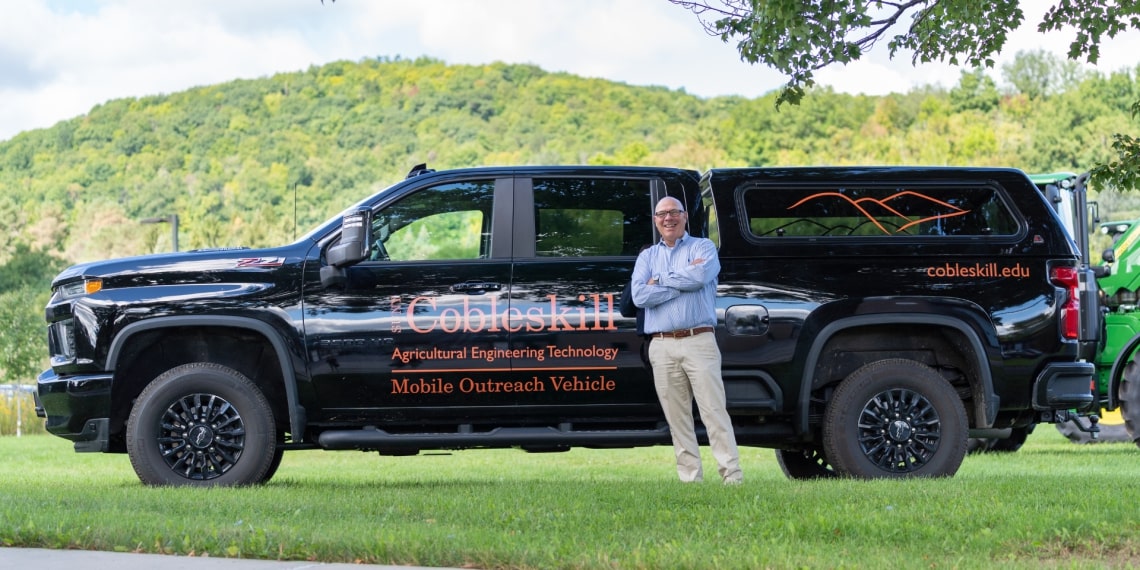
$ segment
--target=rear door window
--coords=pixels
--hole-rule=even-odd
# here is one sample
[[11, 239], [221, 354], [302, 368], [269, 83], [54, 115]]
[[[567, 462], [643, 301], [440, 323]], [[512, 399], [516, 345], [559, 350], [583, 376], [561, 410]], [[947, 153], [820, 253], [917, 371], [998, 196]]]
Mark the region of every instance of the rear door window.
[[951, 237], [1006, 236], [1017, 234], [1018, 221], [996, 188], [982, 185], [898, 186], [893, 185], [809, 186], [778, 186], [764, 185], [745, 189], [741, 195], [749, 232], [753, 237], [870, 238], [912, 238], [918, 236]]
[[649, 195], [649, 181], [642, 179], [570, 178], [550, 178], [533, 180], [533, 192], [535, 204], [535, 256], [543, 257], [636, 256], [643, 244], [651, 243], [653, 226], [649, 216], [652, 208]]
[[665, 187], [654, 177], [607, 177], [576, 174], [525, 179], [516, 186], [517, 227], [508, 324], [513, 378], [539, 383], [543, 390], [528, 393], [527, 402], [532, 405], [602, 407], [597, 411], [575, 411], [584, 423], [610, 414], [602, 410], [620, 404], [626, 412], [620, 421], [656, 423], [660, 410], [651, 376], [641, 357], [644, 341], [636, 332], [635, 319], [621, 316], [618, 306], [622, 290], [629, 281], [638, 252], [653, 239], [653, 189]]

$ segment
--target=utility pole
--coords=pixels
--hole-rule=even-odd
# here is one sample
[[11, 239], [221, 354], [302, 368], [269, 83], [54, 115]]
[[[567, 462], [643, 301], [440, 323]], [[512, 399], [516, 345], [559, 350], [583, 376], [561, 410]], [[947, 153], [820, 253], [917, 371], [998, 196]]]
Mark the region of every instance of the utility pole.
[[178, 240], [179, 228], [179, 218], [177, 214], [173, 214], [163, 217], [151, 217], [140, 220], [140, 223], [148, 224], [161, 223], [167, 223], [171, 224], [172, 230], [172, 251], [177, 252], [179, 251], [179, 244]]

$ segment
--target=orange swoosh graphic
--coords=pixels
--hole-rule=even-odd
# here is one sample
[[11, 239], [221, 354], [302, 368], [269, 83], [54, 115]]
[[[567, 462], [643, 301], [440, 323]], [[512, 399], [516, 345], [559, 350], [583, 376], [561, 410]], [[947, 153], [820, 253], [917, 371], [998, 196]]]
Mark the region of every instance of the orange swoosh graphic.
[[[969, 212], [944, 201], [940, 200], [909, 190], [905, 190], [883, 199], [865, 198], [854, 200], [840, 192], [823, 192], [807, 196], [787, 208], [791, 210], [808, 202], [827, 197], [838, 197], [850, 204], [885, 234], [893, 233], [887, 229], [864, 207], [864, 203], [870, 202], [875, 204], [898, 217], [908, 222], [900, 227], [898, 231], [902, 231], [914, 225], [929, 221], [959, 216]], [[931, 203], [948, 208], [955, 211], [930, 216], [913, 220], [889, 205], [888, 202], [906, 196], [918, 197]]]

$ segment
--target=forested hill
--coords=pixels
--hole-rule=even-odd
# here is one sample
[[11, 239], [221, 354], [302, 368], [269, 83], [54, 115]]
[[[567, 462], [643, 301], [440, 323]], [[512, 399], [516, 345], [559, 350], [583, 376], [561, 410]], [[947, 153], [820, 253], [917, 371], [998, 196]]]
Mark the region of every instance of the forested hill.
[[[436, 60], [370, 59], [333, 63], [304, 71], [201, 87], [174, 94], [110, 101], [50, 128], [22, 133], [0, 144], [0, 225], [10, 249], [15, 243], [54, 252], [69, 262], [169, 249], [169, 227], [137, 224], [139, 219], [178, 213], [181, 222], [180, 247], [280, 244], [384, 185], [397, 181], [415, 163], [444, 168], [494, 164], [647, 164], [704, 169], [713, 166], [828, 164], [1001, 165], [1035, 171], [1084, 170], [1109, 156], [1108, 136], [1134, 125], [1127, 110], [1140, 96], [1136, 70], [1084, 77], [1081, 81], [1034, 90], [1000, 89], [979, 73], [965, 73], [954, 89], [923, 89], [888, 97], [850, 96], [824, 90], [811, 93], [800, 107], [774, 107], [774, 97], [706, 99], [659, 87], [641, 87], [550, 72], [528, 65], [448, 65]], [[297, 197], [298, 229], [294, 229], [294, 191]]]
[[[775, 98], [701, 98], [658, 87], [640, 87], [546, 71], [530, 65], [451, 66], [431, 59], [340, 62], [256, 80], [240, 80], [167, 95], [108, 101], [82, 116], [0, 142], [0, 322], [0, 382], [29, 382], [45, 366], [43, 310], [51, 277], [68, 263], [171, 249], [170, 227], [162, 224], [139, 224], [139, 219], [178, 214], [180, 248], [239, 245], [262, 246], [282, 244], [377, 189], [401, 179], [410, 167], [423, 161], [436, 168], [499, 164], [644, 164], [706, 169], [711, 166], [838, 164], [998, 165], [1034, 171], [1082, 171], [1110, 157], [1111, 133], [1140, 134], [1128, 109], [1140, 97], [1139, 68], [1106, 75], [1075, 73], [1071, 67], [1031, 54], [1019, 60], [1001, 88], [980, 72], [963, 73], [957, 86], [879, 97], [841, 95], [825, 90], [811, 92], [800, 107], [775, 108]], [[1140, 208], [1103, 194], [1097, 198], [1106, 220], [1138, 217]], [[294, 227], [294, 194], [300, 221]]]

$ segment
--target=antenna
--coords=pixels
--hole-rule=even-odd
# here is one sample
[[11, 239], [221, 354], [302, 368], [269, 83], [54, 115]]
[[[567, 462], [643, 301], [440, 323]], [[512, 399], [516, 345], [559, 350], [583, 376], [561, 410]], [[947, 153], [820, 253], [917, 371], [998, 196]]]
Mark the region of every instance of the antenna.
[[297, 215], [298, 217], [297, 194], [297, 182], [294, 182], [294, 218], [293, 237], [293, 241], [296, 241], [297, 235], [296, 237], [297, 231], [298, 222]]

